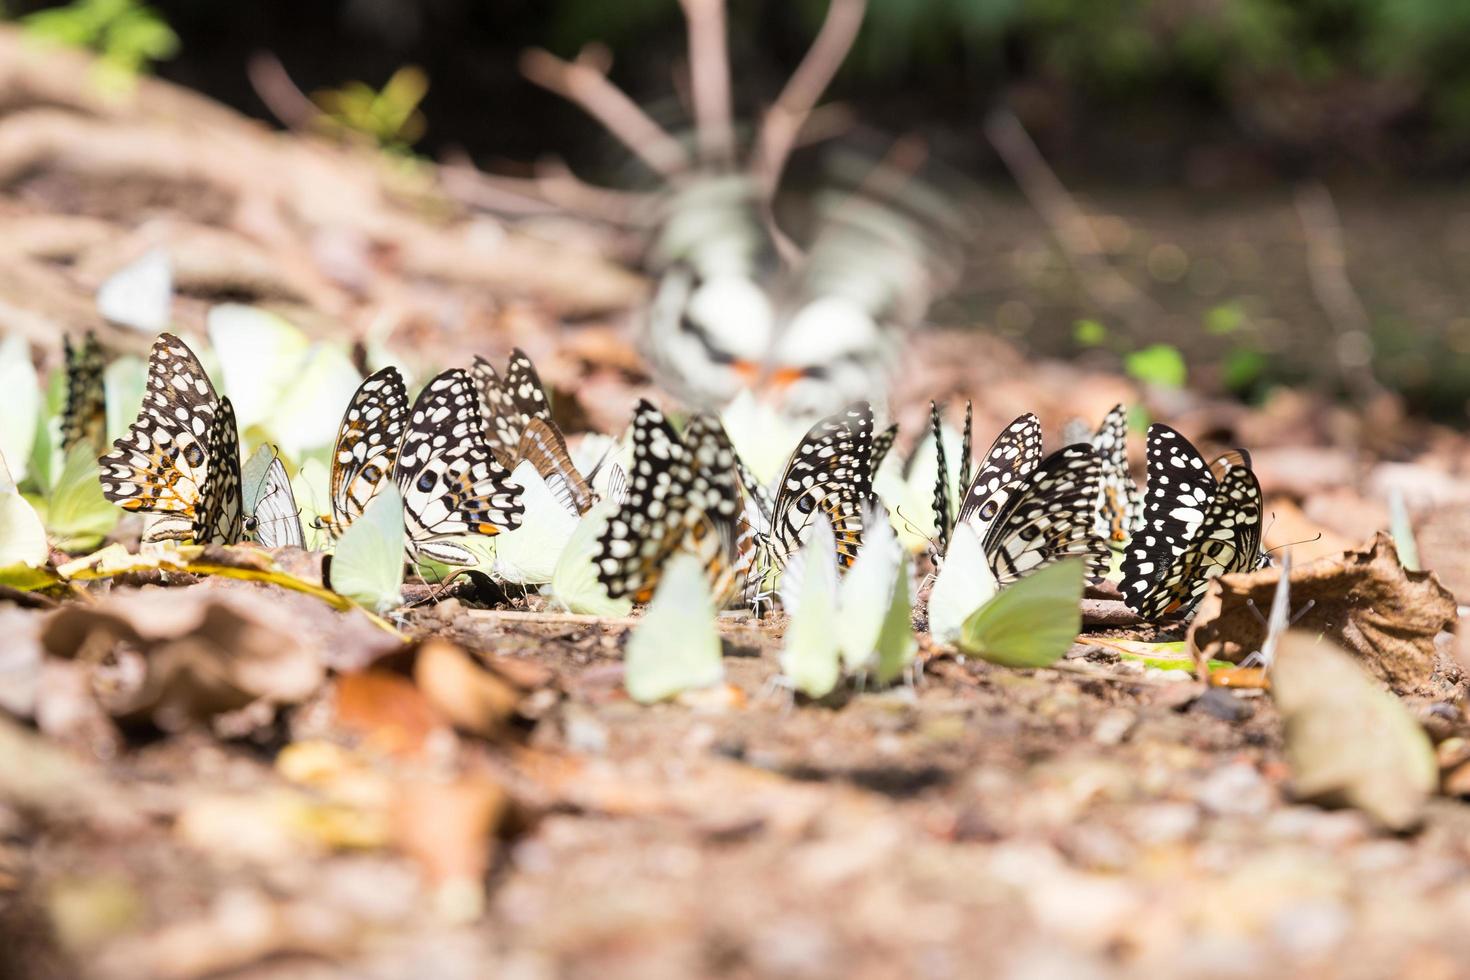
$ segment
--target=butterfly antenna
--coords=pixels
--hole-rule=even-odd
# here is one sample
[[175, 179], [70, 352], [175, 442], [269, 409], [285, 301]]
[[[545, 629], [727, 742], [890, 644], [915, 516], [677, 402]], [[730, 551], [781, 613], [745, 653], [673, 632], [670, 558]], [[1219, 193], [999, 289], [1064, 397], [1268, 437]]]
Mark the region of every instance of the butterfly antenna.
[[1262, 553], [1269, 556], [1275, 551], [1292, 547], [1297, 545], [1309, 543], [1315, 543], [1323, 538], [1323, 532], [1319, 532], [1311, 538], [1291, 542], [1287, 542], [1266, 550]]

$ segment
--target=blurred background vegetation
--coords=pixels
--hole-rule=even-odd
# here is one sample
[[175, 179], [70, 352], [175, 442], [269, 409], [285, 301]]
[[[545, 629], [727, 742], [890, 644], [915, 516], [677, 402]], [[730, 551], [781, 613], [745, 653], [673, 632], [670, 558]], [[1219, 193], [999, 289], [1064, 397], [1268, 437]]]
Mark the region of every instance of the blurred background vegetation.
[[[1101, 358], [1257, 395], [1269, 383], [1314, 376], [1316, 364], [1340, 354], [1341, 326], [1315, 300], [1298, 189], [1329, 186], [1342, 224], [1349, 274], [1367, 312], [1366, 338], [1354, 336], [1349, 355], [1370, 358], [1377, 377], [1432, 413], [1464, 417], [1470, 382], [1470, 199], [1458, 182], [1470, 160], [1470, 1], [1440, 0], [871, 0], [864, 32], [829, 95], [854, 107], [862, 134], [921, 135], [935, 159], [973, 185], [985, 221], [965, 287], [939, 318], [982, 324], [1052, 353]], [[662, 119], [682, 119], [671, 76], [686, 48], [677, 0], [262, 0], [233, 4], [196, 0], [78, 0], [70, 4], [1, 0], [7, 12], [41, 32], [100, 50], [125, 70], [142, 66], [259, 117], [270, 118], [244, 72], [251, 54], [270, 50], [305, 92], [331, 92], [334, 119], [367, 131], [381, 146], [431, 157], [464, 150], [483, 167], [510, 172], [553, 153], [590, 179], [624, 185], [639, 177], [622, 152], [581, 112], [521, 79], [517, 56], [532, 44], [569, 56], [590, 41], [604, 42], [614, 54], [613, 79]], [[1108, 264], [1158, 304], [1157, 316], [1122, 319], [1096, 307], [984, 136], [983, 120], [999, 106], [1014, 113], [1091, 217]], [[821, 22], [826, 0], [729, 0], [736, 98], [747, 114], [775, 96]], [[1160, 343], [1184, 352], [1183, 364], [1153, 352]]]

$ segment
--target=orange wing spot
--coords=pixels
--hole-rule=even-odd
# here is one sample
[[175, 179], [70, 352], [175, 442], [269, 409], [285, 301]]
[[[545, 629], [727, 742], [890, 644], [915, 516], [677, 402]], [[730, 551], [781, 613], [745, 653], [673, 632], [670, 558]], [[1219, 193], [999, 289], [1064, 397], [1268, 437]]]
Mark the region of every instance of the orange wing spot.
[[774, 370], [770, 376], [770, 384], [778, 389], [783, 389], [805, 377], [806, 373], [803, 369], [786, 367]]
[[731, 365], [733, 369], [746, 384], [753, 384], [758, 381], [762, 372], [761, 365], [757, 362], [742, 360], [735, 360]]
[[120, 506], [126, 509], [135, 511], [141, 509], [144, 503], [144, 499], [137, 497], [132, 497], [120, 502]]
[[475, 526], [477, 531], [481, 535], [493, 536], [500, 533], [500, 529], [493, 524], [481, 523]]

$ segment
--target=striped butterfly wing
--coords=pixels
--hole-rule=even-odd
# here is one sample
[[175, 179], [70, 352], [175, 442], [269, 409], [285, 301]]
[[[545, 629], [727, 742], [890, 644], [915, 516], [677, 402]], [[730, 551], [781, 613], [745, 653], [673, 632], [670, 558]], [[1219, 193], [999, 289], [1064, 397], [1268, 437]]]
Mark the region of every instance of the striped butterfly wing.
[[965, 522], [973, 528], [979, 540], [984, 541], [990, 529], [1007, 505], [1021, 481], [1025, 480], [1042, 461], [1042, 436], [1040, 423], [1036, 416], [1028, 413], [1013, 420], [992, 443], [974, 476], [966, 487], [955, 522]]
[[532, 419], [539, 419], [555, 431], [548, 398], [532, 361], [521, 349], [515, 348], [511, 353], [505, 374], [501, 376], [487, 360], [477, 356], [471, 370], [478, 388], [485, 419], [485, 439], [503, 465], [512, 466], [524, 433]]
[[93, 333], [89, 331], [78, 346], [73, 346], [70, 337], [63, 336], [65, 363], [66, 394], [61, 423], [62, 447], [64, 452], [69, 452], [76, 446], [84, 444], [93, 447], [94, 452], [106, 446], [105, 356]]
[[234, 544], [240, 540], [243, 522], [242, 487], [238, 433], [235, 414], [230, 400], [226, 397], [220, 400], [207, 441], [209, 459], [207, 476], [202, 489], [200, 514], [193, 529], [195, 543]]
[[472, 564], [473, 556], [447, 539], [469, 534], [494, 535], [519, 525], [523, 511], [519, 487], [510, 481], [508, 471], [496, 461], [484, 440], [478, 396], [469, 373], [455, 368], [432, 378], [414, 401], [394, 465], [394, 479], [403, 497], [407, 545], [411, 556], [427, 555], [449, 564]]
[[947, 551], [949, 539], [953, 528], [956, 508], [948, 475], [947, 453], [944, 446], [942, 420], [937, 404], [931, 400], [930, 407], [930, 426], [935, 448], [937, 462], [932, 504], [935, 519], [936, 541], [935, 547], [937, 555], [941, 556]]
[[1097, 533], [1115, 547], [1122, 547], [1130, 537], [1142, 513], [1137, 489], [1129, 467], [1127, 451], [1127, 408], [1121, 403], [1110, 409], [1090, 441], [1102, 461]]
[[139, 415], [124, 435], [115, 440], [113, 449], [98, 459], [103, 496], [127, 510], [163, 516], [148, 531], [147, 540], [184, 539], [205, 526], [204, 493], [210, 469], [210, 440], [220, 399], [198, 359], [179, 337], [165, 333], [155, 341], [149, 360], [145, 392]]
[[870, 464], [870, 480], [876, 478], [876, 474], [894, 445], [898, 432], [898, 423], [893, 423], [874, 436]]
[[586, 513], [597, 500], [595, 492], [573, 463], [565, 439], [555, 426], [540, 418], [531, 418], [523, 429], [514, 456], [516, 461], [523, 460], [530, 461], [558, 502], [570, 513], [581, 515]]
[[1004, 510], [989, 526], [981, 544], [998, 584], [1004, 587], [1048, 564], [1068, 558], [1083, 558], [1088, 578], [1098, 582], [1106, 573], [1110, 553], [1106, 543], [1096, 536], [1095, 528], [1102, 462], [1089, 444], [1081, 442], [1054, 452], [1011, 488]]
[[1218, 490], [1219, 482], [1197, 450], [1178, 432], [1166, 425], [1154, 423], [1147, 432], [1147, 468], [1148, 480], [1141, 526], [1133, 535], [1124, 554], [1120, 590], [1133, 609], [1189, 546]]
[[396, 368], [386, 367], [365, 379], [355, 392], [343, 416], [331, 463], [329, 486], [332, 512], [330, 519], [319, 518], [318, 522], [335, 538], [361, 515], [370, 501], [391, 479], [400, 443], [406, 427], [408, 400], [403, 380]]
[[593, 557], [598, 577], [612, 599], [629, 597], [645, 602], [653, 593], [665, 562], [681, 544], [688, 530], [687, 513], [693, 473], [688, 451], [661, 411], [644, 399], [639, 402], [632, 421], [632, 467], [628, 475], [628, 494], [599, 537]]
[[273, 456], [269, 464], [260, 472], [246, 475], [243, 491], [245, 514], [243, 529], [265, 548], [292, 547], [304, 547], [303, 530], [292, 487], [283, 464], [278, 456]]
[[1232, 465], [1224, 469], [1216, 490], [1187, 546], [1141, 592], [1132, 581], [1124, 594], [1130, 606], [1145, 620], [1153, 621], [1187, 614], [1199, 603], [1212, 579], [1221, 575], [1256, 569], [1267, 561], [1261, 547], [1263, 506], [1259, 483], [1247, 465]]

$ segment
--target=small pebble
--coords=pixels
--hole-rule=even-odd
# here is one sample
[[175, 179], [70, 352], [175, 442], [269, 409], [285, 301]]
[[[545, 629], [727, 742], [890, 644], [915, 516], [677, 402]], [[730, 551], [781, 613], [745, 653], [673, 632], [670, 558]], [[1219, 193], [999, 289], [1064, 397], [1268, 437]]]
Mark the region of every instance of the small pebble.
[[1210, 687], [1189, 705], [1190, 712], [1200, 712], [1234, 724], [1250, 717], [1253, 712], [1251, 708], [1232, 693], [1222, 688]]

